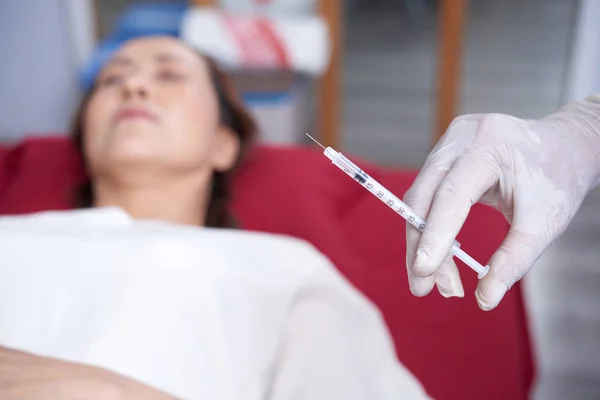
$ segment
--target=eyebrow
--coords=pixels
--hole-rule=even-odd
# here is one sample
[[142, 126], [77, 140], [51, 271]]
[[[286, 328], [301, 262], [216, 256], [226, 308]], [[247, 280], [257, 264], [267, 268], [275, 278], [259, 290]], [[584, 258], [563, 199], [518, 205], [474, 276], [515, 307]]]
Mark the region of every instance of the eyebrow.
[[178, 63], [183, 61], [181, 58], [175, 55], [168, 53], [160, 53], [153, 58], [159, 62], [167, 63], [171, 62], [175, 62]]
[[119, 56], [117, 56], [108, 60], [108, 63], [107, 61], [106, 66], [115, 65], [131, 65], [132, 63], [132, 61], [130, 59]]
[[[160, 63], [178, 63], [183, 62], [181, 58], [175, 55], [168, 53], [158, 53], [154, 58], [154, 60]], [[128, 66], [134, 63], [131, 59], [121, 56], [117, 56], [112, 58], [112, 59], [108, 61], [107, 65], [117, 65]]]

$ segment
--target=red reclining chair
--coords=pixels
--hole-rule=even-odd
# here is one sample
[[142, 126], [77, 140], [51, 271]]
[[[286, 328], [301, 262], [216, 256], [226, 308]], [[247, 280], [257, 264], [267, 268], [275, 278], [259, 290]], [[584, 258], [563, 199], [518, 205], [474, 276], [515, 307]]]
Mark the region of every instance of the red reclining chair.
[[[445, 299], [435, 291], [425, 298], [413, 297], [408, 288], [405, 264], [405, 222], [377, 199], [338, 170], [320, 153], [311, 149], [258, 147], [250, 156], [235, 182], [234, 209], [244, 229], [286, 234], [307, 240], [327, 255], [355, 286], [369, 297], [382, 311], [396, 344], [398, 357], [424, 384], [430, 395], [439, 400], [459, 400], [479, 399], [518, 400], [528, 398], [533, 378], [533, 364], [521, 287], [517, 284], [511, 289], [497, 309], [487, 313], [478, 309], [473, 293], [477, 282], [476, 273], [459, 263], [465, 290], [465, 298]], [[80, 161], [66, 138], [31, 138], [13, 147], [0, 149], [0, 214], [15, 214], [70, 208], [69, 193], [82, 176]], [[487, 261], [507, 232], [508, 225], [500, 214], [484, 206], [475, 206], [458, 239], [471, 255], [482, 262]], [[358, 162], [364, 170], [401, 197], [413, 181], [415, 171], [385, 170], [374, 165]]]

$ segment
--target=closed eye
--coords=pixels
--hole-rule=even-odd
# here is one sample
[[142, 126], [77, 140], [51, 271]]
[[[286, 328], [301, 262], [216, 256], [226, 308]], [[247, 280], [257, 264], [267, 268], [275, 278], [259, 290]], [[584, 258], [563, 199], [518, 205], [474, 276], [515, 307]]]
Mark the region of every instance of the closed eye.
[[160, 80], [167, 81], [182, 81], [186, 78], [184, 74], [170, 70], [163, 70], [158, 73], [158, 77]]
[[100, 77], [99, 82], [98, 82], [100, 86], [110, 86], [116, 84], [118, 84], [122, 82], [123, 78], [120, 74], [116, 74], [115, 73], [111, 74], [107, 74], [103, 76]]

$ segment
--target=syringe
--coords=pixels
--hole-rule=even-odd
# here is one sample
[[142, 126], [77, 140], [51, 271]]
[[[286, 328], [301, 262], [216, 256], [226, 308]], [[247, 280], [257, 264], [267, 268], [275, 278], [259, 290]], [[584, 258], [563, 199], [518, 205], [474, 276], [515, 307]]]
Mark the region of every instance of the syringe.
[[[361, 185], [401, 216], [408, 222], [422, 232], [425, 227], [425, 221], [411, 210], [408, 206], [392, 193], [339, 152], [330, 147], [325, 147], [306, 132], [307, 136], [324, 149], [324, 155], [332, 161], [332, 163]], [[478, 273], [478, 279], [483, 278], [489, 270], [489, 265], [483, 266], [461, 249], [459, 242], [455, 240], [450, 252], [462, 261], [468, 266]]]

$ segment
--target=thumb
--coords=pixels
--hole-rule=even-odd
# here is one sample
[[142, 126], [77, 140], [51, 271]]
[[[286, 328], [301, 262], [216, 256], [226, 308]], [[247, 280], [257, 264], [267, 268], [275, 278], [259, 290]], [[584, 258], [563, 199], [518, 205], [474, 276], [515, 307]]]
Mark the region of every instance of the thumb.
[[482, 279], [479, 282], [475, 293], [478, 304], [481, 309], [487, 311], [494, 309], [500, 302], [503, 298], [508, 290], [529, 271], [532, 266], [543, 253], [550, 243], [545, 235], [535, 235], [524, 233], [516, 227], [510, 229], [500, 248], [495, 252], [489, 262], [490, 268], [488, 274]]

